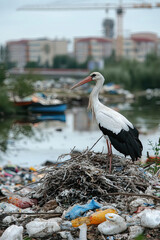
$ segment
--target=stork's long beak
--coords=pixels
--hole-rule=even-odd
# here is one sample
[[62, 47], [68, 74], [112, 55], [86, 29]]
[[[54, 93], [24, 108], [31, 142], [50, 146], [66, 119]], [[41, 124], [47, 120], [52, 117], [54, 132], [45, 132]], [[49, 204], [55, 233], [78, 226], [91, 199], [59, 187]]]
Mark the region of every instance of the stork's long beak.
[[71, 90], [84, 84], [88, 82], [92, 81], [92, 77], [90, 76], [87, 77], [78, 83], [74, 85], [71, 89]]

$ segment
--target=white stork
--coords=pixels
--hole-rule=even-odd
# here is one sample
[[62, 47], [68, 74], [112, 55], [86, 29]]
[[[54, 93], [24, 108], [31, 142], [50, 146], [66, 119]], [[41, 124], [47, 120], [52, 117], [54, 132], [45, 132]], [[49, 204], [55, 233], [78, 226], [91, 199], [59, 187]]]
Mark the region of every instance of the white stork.
[[89, 100], [89, 104], [88, 106], [92, 111], [93, 116], [96, 118], [97, 123], [105, 138], [107, 143], [108, 153], [110, 161], [110, 166], [109, 170], [111, 173], [112, 159], [112, 148], [111, 144], [113, 145], [115, 149], [124, 154], [125, 156], [130, 155], [131, 159], [134, 161], [141, 157], [143, 148], [142, 144], [138, 137], [139, 137], [139, 135], [138, 131], [133, 125], [130, 121], [129, 121], [122, 115], [116, 111], [102, 104], [98, 99], [99, 93], [103, 85], [105, 80], [103, 76], [98, 72], [93, 72], [87, 77], [83, 80], [73, 86], [71, 89], [73, 89], [86, 83], [91, 81], [95, 81], [96, 83], [90, 95]]

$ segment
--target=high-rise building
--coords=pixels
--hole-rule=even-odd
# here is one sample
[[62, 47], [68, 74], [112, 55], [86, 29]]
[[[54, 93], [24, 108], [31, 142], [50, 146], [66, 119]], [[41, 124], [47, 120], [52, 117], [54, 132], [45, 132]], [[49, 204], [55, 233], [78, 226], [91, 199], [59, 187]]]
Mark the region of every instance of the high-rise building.
[[27, 40], [13, 41], [7, 42], [8, 56], [10, 62], [14, 62], [15, 63], [17, 67], [22, 68], [28, 63], [26, 62], [35, 62], [39, 64], [47, 67], [48, 66], [52, 66], [53, 64], [53, 60], [56, 55], [66, 55], [68, 52], [68, 41], [64, 39], [60, 40], [55, 39], [55, 40], [42, 39], [39, 39], [35, 40]]

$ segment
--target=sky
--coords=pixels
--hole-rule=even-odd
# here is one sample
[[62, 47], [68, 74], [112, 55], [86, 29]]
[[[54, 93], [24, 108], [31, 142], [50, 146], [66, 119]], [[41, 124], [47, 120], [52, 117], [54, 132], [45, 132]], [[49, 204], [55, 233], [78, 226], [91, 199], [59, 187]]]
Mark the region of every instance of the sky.
[[[91, 3], [97, 3], [97, 0], [57, 0], [53, 1], [49, 0], [0, 0], [0, 44], [4, 44], [8, 41], [12, 40], [27, 39], [43, 38], [56, 39], [54, 38], [60, 39], [64, 38], [68, 40], [72, 43], [75, 37], [81, 37], [96, 36], [100, 37], [103, 36], [103, 30], [102, 23], [105, 18], [112, 18], [115, 22], [115, 28], [117, 20], [115, 10], [110, 10], [107, 12], [104, 10], [76, 11], [17, 11], [17, 8], [30, 4], [48, 4], [56, 2], [63, 4], [64, 3]], [[128, 36], [133, 33], [138, 32], [151, 32], [156, 33], [160, 36], [160, 8], [148, 10], [149, 9], [138, 9], [126, 10], [124, 14], [123, 21], [123, 32], [124, 36]], [[117, 3], [119, 0], [99, 0], [98, 3]], [[145, 0], [129, 0], [127, 1], [123, 0], [123, 2], [131, 3], [136, 2], [143, 3]], [[155, 0], [149, 0], [150, 3], [160, 2]]]

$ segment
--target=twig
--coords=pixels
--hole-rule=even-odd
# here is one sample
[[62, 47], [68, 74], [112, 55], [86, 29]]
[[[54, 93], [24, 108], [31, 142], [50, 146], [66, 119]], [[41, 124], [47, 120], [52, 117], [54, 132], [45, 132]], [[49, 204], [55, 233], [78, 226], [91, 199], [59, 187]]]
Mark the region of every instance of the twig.
[[130, 196], [134, 196], [147, 197], [152, 198], [156, 200], [160, 201], [160, 198], [157, 197], [152, 195], [145, 194], [131, 193], [120, 192], [117, 192], [113, 193], [109, 193], [107, 194], [112, 196], [113, 195], [119, 195]]
[[15, 214], [24, 215], [31, 215], [35, 216], [42, 215], [51, 215], [55, 217], [63, 215], [61, 213], [57, 213], [47, 212], [41, 213], [43, 212], [38, 213], [26, 212], [28, 213], [22, 212], [6, 212], [3, 214], [10, 215], [17, 215]]
[[98, 143], [103, 136], [103, 134], [92, 146], [87, 152], [87, 153], [91, 151], [96, 144]]

